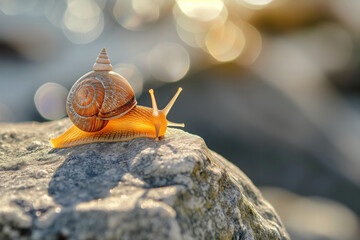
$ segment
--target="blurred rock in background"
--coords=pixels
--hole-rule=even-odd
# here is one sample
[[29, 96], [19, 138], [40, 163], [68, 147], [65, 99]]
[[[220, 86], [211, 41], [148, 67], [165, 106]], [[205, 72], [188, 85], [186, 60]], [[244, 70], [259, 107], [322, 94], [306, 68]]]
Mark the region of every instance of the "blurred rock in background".
[[[223, 155], [237, 165], [259, 186], [270, 186], [279, 187], [303, 196], [320, 197], [340, 204], [357, 219], [360, 215], [360, 115], [359, 79], [360, 75], [360, 2], [356, 0], [321, 0], [317, 1], [267, 0], [235, 0], [231, 1], [213, 0], [196, 1], [182, 0], [173, 1], [121, 0], [60, 0], [6, 0], [0, 2], [0, 121], [7, 122], [55, 120], [66, 116], [64, 103], [68, 90], [77, 79], [90, 70], [100, 49], [106, 47], [115, 71], [125, 76], [133, 87], [140, 105], [151, 106], [148, 88], [156, 88], [156, 97], [161, 108], [165, 105], [178, 86], [185, 88], [169, 118], [174, 121], [186, 123], [186, 130], [202, 136], [210, 148]], [[355, 232], [348, 238], [340, 238], [335, 233], [331, 239], [359, 239], [359, 233]], [[311, 239], [300, 236], [294, 229], [292, 239]], [[313, 225], [320, 232], [329, 225]], [[291, 225], [287, 217], [283, 217], [284, 224]], [[244, 163], [237, 159], [248, 159]]]
[[261, 190], [265, 198], [269, 200], [285, 223], [287, 229], [291, 234], [293, 239], [304, 239], [315, 240], [326, 239], [330, 240], [334, 239], [353, 240], [358, 239], [360, 222], [357, 216], [352, 211], [342, 204], [338, 202], [327, 199], [316, 197], [302, 197], [282, 189], [270, 187], [263, 187]]

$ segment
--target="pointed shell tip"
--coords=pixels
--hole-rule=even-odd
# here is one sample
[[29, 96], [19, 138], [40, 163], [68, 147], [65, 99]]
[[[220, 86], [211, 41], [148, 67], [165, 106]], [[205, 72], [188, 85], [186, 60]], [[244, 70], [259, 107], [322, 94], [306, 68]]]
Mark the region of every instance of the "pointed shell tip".
[[103, 48], [98, 56], [94, 65], [93, 66], [93, 70], [96, 71], [110, 71], [112, 70], [112, 66], [109, 59], [105, 48]]

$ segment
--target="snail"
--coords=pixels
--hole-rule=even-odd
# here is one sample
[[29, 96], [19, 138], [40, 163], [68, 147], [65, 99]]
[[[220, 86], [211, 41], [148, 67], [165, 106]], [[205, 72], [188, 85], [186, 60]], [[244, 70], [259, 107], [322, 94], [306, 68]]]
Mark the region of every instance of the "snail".
[[93, 67], [93, 71], [84, 75], [77, 80], [69, 92], [66, 103], [66, 107], [68, 115], [73, 124], [67, 131], [58, 137], [50, 140], [54, 148], [63, 148], [97, 142], [110, 142], [127, 141], [132, 139], [141, 137], [154, 138], [157, 140], [165, 134], [168, 126], [173, 126], [184, 127], [184, 124], [174, 123], [167, 120], [166, 117], [176, 100], [182, 90], [180, 87], [174, 96], [163, 110], [158, 109], [153, 90], [149, 90], [152, 103], [152, 108], [137, 105], [134, 92], [127, 80], [120, 75], [111, 71], [112, 67], [104, 47], [98, 57]]

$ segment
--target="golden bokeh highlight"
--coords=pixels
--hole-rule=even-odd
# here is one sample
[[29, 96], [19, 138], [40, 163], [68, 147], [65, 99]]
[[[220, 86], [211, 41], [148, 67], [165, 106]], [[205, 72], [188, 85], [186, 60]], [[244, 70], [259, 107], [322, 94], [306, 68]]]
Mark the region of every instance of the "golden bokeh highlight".
[[260, 54], [262, 47], [262, 38], [260, 33], [255, 27], [248, 23], [244, 21], [237, 26], [242, 30], [242, 31], [246, 39], [245, 46], [240, 56], [236, 59], [236, 63], [240, 65], [244, 65], [247, 66], [253, 64], [256, 60]]
[[253, 9], [260, 9], [265, 7], [274, 1], [272, 0], [237, 0], [237, 2], [248, 8]]
[[173, 14], [175, 19], [176, 25], [176, 29], [179, 36], [185, 43], [192, 47], [202, 48], [206, 51], [205, 40], [206, 35], [213, 25], [218, 24], [224, 24], [228, 17], [228, 12], [226, 7], [224, 6], [219, 14], [215, 18], [210, 21], [199, 21], [188, 16], [176, 5], [175, 5], [173, 9]]
[[191, 18], [195, 19], [199, 21], [210, 21], [216, 18], [221, 12], [224, 7], [224, 4], [222, 0], [177, 0], [176, 2], [182, 12], [187, 16]]
[[243, 0], [243, 1], [253, 5], [264, 6], [269, 4], [274, 0]]
[[192, 32], [185, 29], [179, 25], [177, 23], [176, 28], [176, 30], [178, 35], [183, 42], [192, 47], [197, 48], [205, 48], [205, 40], [206, 32]]
[[246, 41], [243, 31], [230, 21], [228, 21], [222, 25], [221, 24], [217, 25], [210, 29], [206, 36], [205, 43], [206, 43], [207, 51], [217, 60], [221, 62], [226, 62], [234, 60], [241, 54], [244, 49]]
[[[173, 14], [176, 24], [176, 30], [178, 35], [182, 41], [191, 47], [200, 48], [204, 51], [210, 54], [210, 56], [218, 62], [225, 62], [236, 61], [240, 65], [251, 65], [258, 57], [262, 48], [262, 37], [258, 30], [250, 24], [237, 16], [229, 15], [229, 11], [226, 5], [221, 1], [177, 1], [173, 8]], [[206, 19], [200, 17], [202, 12], [210, 11], [211, 18]], [[211, 11], [205, 6], [211, 6], [219, 11]], [[264, 0], [262, 5], [266, 5]], [[256, 3], [261, 5], [260, 1]], [[198, 8], [202, 10], [194, 10]]]

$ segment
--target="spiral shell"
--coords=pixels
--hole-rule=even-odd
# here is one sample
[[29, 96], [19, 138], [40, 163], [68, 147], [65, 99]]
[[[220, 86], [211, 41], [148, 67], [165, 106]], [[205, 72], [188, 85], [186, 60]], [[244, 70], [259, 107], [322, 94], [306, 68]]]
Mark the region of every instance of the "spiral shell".
[[125, 78], [115, 72], [111, 72], [112, 67], [105, 50], [103, 48], [93, 67], [94, 71], [87, 73], [78, 80], [76, 82], [71, 89], [68, 96], [66, 106], [69, 117], [76, 127], [87, 132], [95, 132], [100, 130], [106, 126], [109, 119], [117, 118], [127, 113], [136, 105], [136, 101], [134, 93], [130, 85]]

